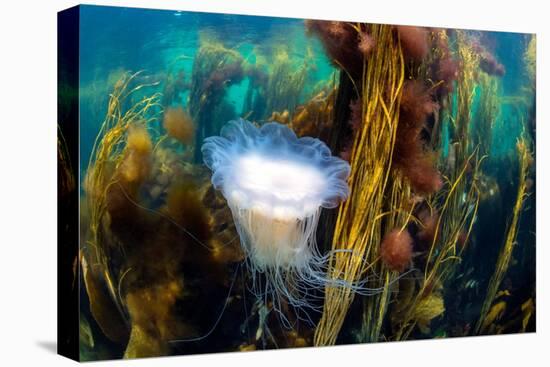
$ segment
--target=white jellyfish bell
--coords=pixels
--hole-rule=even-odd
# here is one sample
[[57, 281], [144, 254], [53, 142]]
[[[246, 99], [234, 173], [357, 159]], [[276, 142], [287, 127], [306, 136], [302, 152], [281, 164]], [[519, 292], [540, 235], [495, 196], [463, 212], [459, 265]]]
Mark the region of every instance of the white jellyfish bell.
[[[274, 122], [267, 123], [258, 128], [247, 120], [231, 121], [222, 128], [220, 136], [206, 138], [202, 147], [204, 162], [212, 171], [212, 182], [215, 188], [221, 190], [231, 210], [254, 282], [258, 297], [270, 296], [276, 309], [282, 296], [292, 305], [298, 307], [310, 306], [306, 294], [314, 287], [321, 288], [328, 282], [324, 270], [328, 257], [320, 254], [316, 245], [316, 229], [322, 208], [334, 208], [347, 198], [349, 190], [346, 181], [350, 173], [350, 165], [345, 161], [331, 155], [330, 149], [319, 139], [308, 137], [298, 138], [292, 130], [284, 125]], [[260, 273], [265, 275], [265, 283], [257, 284]]]

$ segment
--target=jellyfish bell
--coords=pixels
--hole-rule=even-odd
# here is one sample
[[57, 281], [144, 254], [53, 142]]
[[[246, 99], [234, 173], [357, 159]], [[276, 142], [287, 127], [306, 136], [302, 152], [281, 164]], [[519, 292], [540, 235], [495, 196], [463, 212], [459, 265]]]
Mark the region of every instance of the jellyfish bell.
[[305, 162], [294, 161], [289, 157], [280, 158], [273, 155], [262, 155], [255, 153], [248, 153], [236, 158], [235, 165], [235, 181], [230, 185], [227, 199], [243, 230], [246, 239], [247, 251], [251, 256], [256, 266], [263, 270], [269, 267], [299, 268], [311, 257], [310, 241], [313, 237], [320, 209], [322, 205], [322, 195], [327, 186], [327, 178], [319, 169]]
[[298, 138], [290, 128], [274, 121], [257, 127], [244, 119], [229, 122], [223, 127], [219, 136], [206, 138], [202, 147], [204, 162], [212, 171], [212, 184], [221, 191], [231, 210], [252, 276], [261, 273], [265, 275], [265, 285], [262, 292], [272, 292], [274, 304], [283, 295], [293, 306], [304, 306], [308, 304], [303, 295], [309, 286], [323, 287], [325, 278], [321, 269], [326, 260], [318, 251], [315, 240], [316, 230], [322, 208], [334, 208], [347, 198], [349, 190], [346, 182], [351, 169], [347, 162], [332, 155], [329, 148], [320, 140], [309, 137]]

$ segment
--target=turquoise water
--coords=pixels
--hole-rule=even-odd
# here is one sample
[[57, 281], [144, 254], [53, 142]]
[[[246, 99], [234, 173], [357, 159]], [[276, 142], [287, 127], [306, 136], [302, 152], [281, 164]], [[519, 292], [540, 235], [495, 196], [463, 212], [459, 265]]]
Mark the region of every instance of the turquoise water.
[[[336, 69], [331, 64], [324, 52], [319, 39], [306, 35], [304, 20], [279, 18], [156, 10], [108, 7], [81, 6], [80, 56], [81, 110], [81, 136], [96, 136], [106, 110], [106, 103], [96, 103], [98, 98], [105, 98], [123, 71], [142, 71], [149, 76], [151, 82], [160, 82], [157, 91], [162, 92], [163, 83], [168, 76], [184, 72], [188, 80], [192, 75], [194, 57], [201, 44], [201, 38], [221, 42], [224, 46], [240, 53], [246, 62], [252, 65], [262, 63], [262, 68], [267, 69], [281, 51], [287, 53], [292, 65], [296, 69], [308, 62], [307, 81], [297, 104], [303, 103], [310, 98], [316, 84], [331, 78]], [[245, 77], [240, 82], [230, 87], [225, 98], [234, 108], [233, 118], [237, 118], [248, 111], [243, 111], [244, 98], [249, 85], [249, 78]], [[93, 141], [83, 138], [81, 148], [81, 164], [86, 167]], [[188, 104], [187, 94], [183, 93], [178, 100], [178, 104], [185, 108]]]

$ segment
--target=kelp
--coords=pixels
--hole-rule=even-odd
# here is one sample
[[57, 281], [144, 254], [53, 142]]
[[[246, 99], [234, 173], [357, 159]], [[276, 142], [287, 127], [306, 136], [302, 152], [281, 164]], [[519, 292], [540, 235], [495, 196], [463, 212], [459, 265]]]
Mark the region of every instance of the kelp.
[[419, 301], [418, 305], [416, 307], [412, 318], [419, 328], [423, 334], [428, 334], [431, 332], [430, 327], [431, 321], [436, 318], [442, 315], [445, 311], [444, 301], [441, 293], [432, 293], [427, 296]]
[[336, 80], [326, 81], [323, 89], [316, 94], [304, 104], [296, 106], [294, 114], [289, 115], [286, 110], [282, 114], [276, 113], [272, 114], [273, 120], [286, 124], [300, 137], [308, 136], [318, 138], [328, 144], [334, 119], [334, 108], [336, 100], [337, 84]]
[[131, 74], [125, 74], [115, 84], [108, 103], [107, 112], [93, 147], [84, 183], [84, 188], [86, 193], [87, 207], [89, 211], [89, 237], [86, 242], [86, 256], [89, 256], [91, 271], [104, 277], [105, 283], [111, 297], [114, 301], [119, 313], [124, 316], [123, 307], [120, 303], [116, 289], [118, 274], [113, 273], [111, 254], [115, 245], [108, 239], [109, 235], [105, 230], [105, 225], [108, 220], [107, 211], [107, 192], [115, 183], [113, 179], [113, 172], [123, 163], [124, 142], [129, 129], [135, 122], [146, 125], [156, 121], [157, 116], [148, 114], [159, 105], [159, 95], [144, 97], [130, 107], [125, 107], [131, 97], [146, 85], [132, 86], [132, 82], [141, 72]]
[[472, 128], [472, 136], [473, 144], [479, 147], [480, 155], [487, 155], [491, 154], [492, 138], [493, 130], [500, 111], [499, 94], [500, 79], [483, 73], [478, 75], [478, 92], [480, 95], [477, 107], [477, 111]]
[[486, 295], [481, 309], [480, 316], [475, 328], [475, 333], [483, 333], [492, 320], [486, 320], [489, 314], [490, 309], [496, 296], [503, 279], [508, 269], [516, 243], [516, 239], [519, 228], [520, 218], [525, 200], [529, 194], [528, 189], [528, 176], [530, 167], [532, 160], [532, 156], [529, 147], [527, 138], [521, 137], [517, 143], [517, 149], [519, 168], [519, 172], [516, 201], [514, 205], [511, 219], [506, 232], [505, 242], [502, 247], [497, 260], [495, 270], [489, 282]]
[[[155, 128], [162, 112], [159, 93], [132, 100], [128, 97], [142, 89], [147, 85], [131, 85], [137, 74], [127, 74], [115, 85], [110, 101], [107, 115], [96, 141], [85, 181], [86, 206], [89, 210], [89, 225], [88, 240], [83, 248], [81, 264], [92, 315], [105, 335], [113, 341], [125, 346], [125, 356], [129, 358], [166, 354], [171, 348], [169, 341], [189, 338], [202, 332], [205, 313], [215, 312], [209, 307], [197, 308], [192, 307], [204, 289], [212, 292], [214, 300], [227, 286], [227, 264], [242, 261], [235, 229], [231, 223], [229, 209], [221, 206], [209, 182], [207, 171], [177, 158], [179, 149]], [[208, 281], [197, 279], [191, 284], [180, 281], [199, 264], [209, 269]], [[218, 228], [215, 236], [212, 228]]]
[[[241, 81], [244, 76], [243, 58], [237, 51], [226, 48], [219, 42], [204, 39], [194, 59], [189, 96], [189, 111], [197, 127], [195, 135], [195, 147], [200, 147], [206, 137], [217, 134], [222, 123], [235, 117], [233, 107], [224, 102], [227, 87]], [[194, 156], [194, 163], [202, 164], [202, 157], [200, 149], [195, 149]]]
[[286, 50], [280, 49], [275, 52], [273, 64], [269, 67], [267, 83], [265, 91], [266, 105], [266, 111], [280, 111], [287, 110], [292, 114], [300, 100], [302, 95], [307, 74], [307, 59], [297, 69], [292, 63]]
[[[391, 166], [391, 161], [399, 110], [399, 97], [404, 79], [404, 66], [402, 53], [399, 44], [395, 42], [391, 27], [382, 25], [369, 25], [369, 30], [377, 45], [372, 54], [371, 62], [363, 64], [365, 71], [361, 80], [361, 126], [354, 139], [350, 160], [351, 174], [348, 182], [350, 187], [350, 196], [339, 208], [332, 244], [333, 251], [330, 262], [329, 277], [342, 278], [350, 283], [360, 279], [378, 259], [377, 247], [381, 239], [381, 222], [384, 210], [384, 193], [388, 184]], [[329, 345], [334, 344], [355, 294], [349, 287], [329, 287], [325, 288], [325, 300], [322, 317], [317, 326], [314, 341], [315, 345]], [[352, 254], [338, 251], [336, 250], [350, 250]]]
[[524, 60], [525, 68], [529, 83], [534, 90], [536, 87], [536, 35], [532, 34], [534, 35], [530, 35], [528, 43], [524, 55]]
[[[149, 83], [142, 73], [125, 74], [116, 82], [108, 97], [98, 97], [97, 90], [87, 90], [99, 105], [108, 98], [107, 113], [96, 140], [85, 176], [81, 219], [83, 244], [79, 258], [83, 284], [89, 300], [80, 328], [84, 353], [96, 352], [103, 336], [120, 347], [119, 354], [128, 358], [219, 350], [249, 350], [358, 342], [417, 339], [433, 335], [461, 335], [530, 331], [535, 325], [535, 291], [520, 293], [504, 281], [511, 267], [523, 206], [533, 180], [526, 174], [520, 178], [516, 200], [479, 318], [470, 315], [478, 306], [476, 298], [483, 283], [474, 259], [483, 248], [479, 216], [487, 206], [506, 207], [497, 201], [508, 193], [495, 169], [493, 135], [505, 127], [501, 108], [513, 108], [512, 120], [522, 115], [535, 101], [531, 93], [503, 97], [500, 77], [480, 70], [481, 48], [470, 32], [341, 22], [310, 21], [307, 27], [320, 38], [337, 72], [309, 89], [310, 55], [297, 61], [283, 48], [274, 47], [270, 65], [256, 47], [246, 59], [240, 51], [201, 37], [191, 75], [174, 69], [163, 75], [165, 84]], [[323, 211], [317, 237], [319, 249], [329, 257], [327, 277], [353, 283], [362, 281], [361, 295], [350, 287], [326, 286], [324, 294], [314, 291], [315, 302], [322, 298], [322, 313], [315, 327], [301, 323], [285, 303], [281, 311], [292, 326], [286, 329], [269, 304], [249, 300], [246, 288], [248, 274], [233, 266], [244, 260], [235, 226], [225, 199], [212, 187], [208, 170], [203, 167], [199, 149], [205, 137], [217, 134], [225, 122], [236, 117], [238, 106], [231, 105], [227, 92], [235, 85], [246, 90], [241, 114], [259, 124], [272, 120], [286, 124], [299, 136], [318, 137], [351, 165], [350, 197], [337, 208]], [[534, 86], [535, 36], [530, 37], [523, 59], [528, 82]], [[521, 139], [518, 145], [522, 173], [532, 162], [528, 139]], [[61, 139], [57, 142], [62, 175], [72, 168]], [[401, 253], [384, 250], [391, 241], [405, 247]], [[61, 177], [63, 189], [75, 185], [68, 176]], [[454, 315], [458, 307], [464, 307], [464, 323]]]
[[[382, 290], [381, 294], [375, 294], [372, 296], [363, 298], [362, 323], [358, 339], [362, 342], [378, 342], [382, 336], [382, 330], [383, 324], [390, 306], [392, 294], [392, 288], [397, 284], [394, 284], [399, 277], [400, 272], [385, 265], [386, 264], [376, 263], [380, 256], [380, 249], [375, 242], [370, 251], [370, 257], [374, 264], [373, 268], [379, 279], [377, 282], [373, 282], [374, 286]], [[387, 189], [389, 193], [387, 196], [388, 200], [385, 206], [385, 212], [379, 216], [385, 215], [384, 220], [384, 227], [388, 233], [391, 230], [409, 232], [405, 229], [412, 219], [411, 215], [415, 205], [409, 200], [412, 196], [410, 187], [407, 182], [397, 170], [392, 172], [392, 179], [391, 184]]]
[[[473, 229], [474, 221], [478, 211], [480, 196], [477, 182], [484, 157], [480, 156], [479, 146], [473, 146], [469, 131], [475, 87], [475, 71], [477, 67], [477, 59], [464, 33], [456, 31], [457, 56], [462, 65], [456, 83], [456, 103], [453, 109], [445, 112], [450, 122], [450, 138], [449, 159], [445, 162], [444, 185], [441, 191], [427, 198], [426, 203], [430, 216], [437, 215], [431, 242], [422, 260], [424, 264], [415, 295], [409, 303], [405, 312], [401, 312], [401, 317], [394, 319], [394, 331], [392, 338], [396, 340], [408, 339], [417, 325], [418, 308], [423, 306], [427, 300], [432, 299], [435, 286], [440, 285], [445, 289], [447, 279], [451, 278], [459, 265]], [[453, 95], [448, 95], [449, 101], [445, 104], [451, 108]]]

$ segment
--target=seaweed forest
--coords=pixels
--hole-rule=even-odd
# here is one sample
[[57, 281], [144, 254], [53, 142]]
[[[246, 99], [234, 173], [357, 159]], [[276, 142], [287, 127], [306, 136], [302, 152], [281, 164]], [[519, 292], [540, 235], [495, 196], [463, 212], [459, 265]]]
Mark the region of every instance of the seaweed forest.
[[[80, 157], [70, 157], [60, 129], [58, 145], [60, 193], [79, 193], [79, 253], [70, 262], [73, 278], [66, 279], [80, 294], [79, 325], [80, 359], [89, 360], [285, 348], [531, 332], [535, 331], [536, 307], [535, 278], [535, 62], [536, 39], [534, 35], [409, 26], [112, 8], [82, 7], [80, 88], [59, 98], [78, 98], [80, 113]], [[293, 157], [285, 148], [308, 156], [299, 165], [318, 160], [332, 180], [312, 179], [321, 190], [319, 205], [308, 209], [307, 202], [262, 212], [230, 192], [248, 174], [265, 178], [278, 169], [262, 163], [250, 171], [236, 171], [238, 153], [262, 143], [274, 156]], [[276, 197], [286, 187], [306, 187], [308, 170], [289, 168], [285, 181], [268, 180], [272, 187], [264, 197]], [[302, 245], [314, 255], [296, 260], [293, 252], [281, 252], [290, 242]]]

